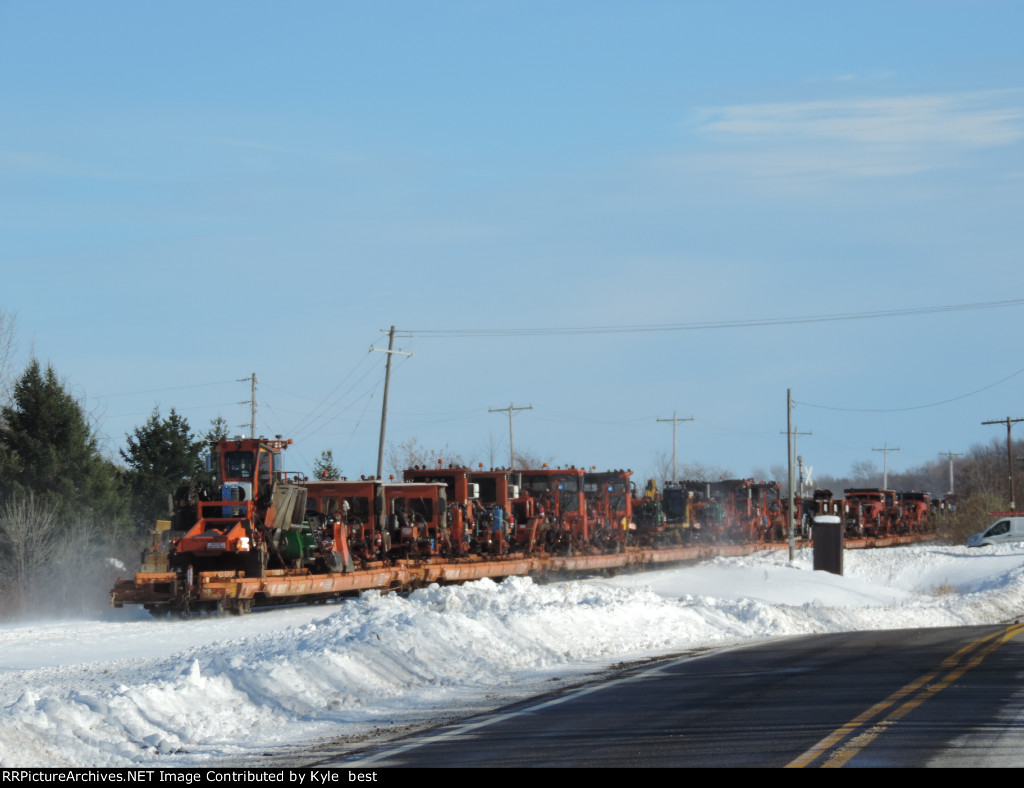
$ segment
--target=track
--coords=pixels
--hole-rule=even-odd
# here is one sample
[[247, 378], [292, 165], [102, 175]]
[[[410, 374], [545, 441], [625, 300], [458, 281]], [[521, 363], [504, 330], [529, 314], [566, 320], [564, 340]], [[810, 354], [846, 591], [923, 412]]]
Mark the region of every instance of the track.
[[[449, 585], [487, 578], [497, 580], [512, 576], [546, 577], [601, 572], [633, 571], [680, 563], [698, 562], [719, 556], [740, 556], [762, 551], [787, 549], [788, 545], [777, 543], [755, 543], [741, 545], [711, 544], [653, 549], [629, 549], [614, 553], [598, 553], [570, 556], [539, 556], [492, 559], [481, 557], [447, 560], [402, 561], [357, 571], [317, 574], [304, 570], [270, 570], [262, 577], [248, 577], [239, 572], [200, 572], [191, 583], [183, 582], [180, 572], [139, 572], [130, 580], [119, 580], [112, 591], [111, 604], [116, 607], [133, 604], [142, 605], [158, 616], [168, 612], [208, 611], [245, 613], [255, 606], [319, 601], [354, 595], [367, 590], [406, 591], [434, 584]], [[879, 548], [930, 540], [931, 536], [892, 536], [879, 539], [850, 540], [845, 546], [849, 549]]]

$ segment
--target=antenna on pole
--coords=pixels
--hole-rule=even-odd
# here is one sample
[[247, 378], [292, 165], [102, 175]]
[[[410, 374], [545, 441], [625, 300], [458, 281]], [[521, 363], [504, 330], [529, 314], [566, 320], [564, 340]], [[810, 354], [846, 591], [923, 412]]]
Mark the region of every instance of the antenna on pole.
[[383, 479], [383, 458], [385, 439], [391, 368], [392, 355], [398, 354], [410, 357], [414, 354], [393, 350], [394, 341], [396, 334], [396, 327], [392, 325], [389, 332], [389, 342], [387, 350], [376, 348], [371, 345], [370, 352], [383, 352], [387, 354], [385, 381], [383, 400], [376, 475], [378, 479]]

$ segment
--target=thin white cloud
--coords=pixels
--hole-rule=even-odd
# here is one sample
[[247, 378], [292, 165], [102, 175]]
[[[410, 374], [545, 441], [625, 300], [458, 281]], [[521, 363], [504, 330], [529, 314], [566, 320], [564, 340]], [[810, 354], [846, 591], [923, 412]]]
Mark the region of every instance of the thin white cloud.
[[992, 106], [992, 93], [950, 96], [930, 96], [734, 106], [703, 111], [704, 119], [698, 124], [701, 133], [716, 136], [764, 136], [792, 139], [804, 138], [849, 141], [876, 144], [925, 144], [935, 142], [973, 146], [987, 146], [1013, 143], [1024, 137], [1024, 106]]
[[955, 165], [964, 153], [1015, 144], [1024, 139], [1024, 104], [1019, 91], [987, 91], [974, 93], [724, 106], [696, 111], [690, 124], [696, 138], [710, 146], [700, 154], [677, 159], [698, 170], [738, 170], [756, 177], [804, 177], [808, 176], [873, 178], [909, 174]]
[[675, 161], [689, 171], [711, 174], [726, 171], [735, 171], [751, 178], [808, 182], [835, 179], [891, 177], [925, 172], [935, 168], [935, 161], [932, 156], [922, 152], [877, 149], [872, 151], [844, 150], [815, 150], [794, 145], [772, 147], [770, 150], [713, 152], [676, 157]]

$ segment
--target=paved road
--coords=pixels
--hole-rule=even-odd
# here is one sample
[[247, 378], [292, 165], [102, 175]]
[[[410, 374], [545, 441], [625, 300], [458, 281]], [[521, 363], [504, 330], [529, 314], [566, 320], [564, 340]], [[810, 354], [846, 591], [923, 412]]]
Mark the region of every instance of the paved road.
[[1020, 625], [850, 633], [786, 639], [695, 657], [675, 659], [617, 674], [604, 681], [527, 702], [334, 761], [307, 764], [350, 768], [427, 767], [803, 767], [1024, 765], [1024, 639]]

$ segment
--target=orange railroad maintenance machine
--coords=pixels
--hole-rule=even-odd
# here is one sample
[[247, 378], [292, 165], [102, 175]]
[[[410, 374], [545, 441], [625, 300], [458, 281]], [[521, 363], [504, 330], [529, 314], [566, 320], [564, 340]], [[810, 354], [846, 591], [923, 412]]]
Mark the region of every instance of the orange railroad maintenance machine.
[[[742, 480], [669, 484], [660, 496], [653, 480], [639, 494], [627, 469], [598, 472], [594, 468], [479, 469], [442, 465], [406, 469], [402, 483], [374, 478], [313, 481], [285, 472], [284, 454], [291, 440], [240, 437], [210, 443], [208, 482], [179, 491], [170, 519], [157, 522], [152, 545], [143, 553], [141, 570], [132, 578], [118, 581], [112, 591], [112, 605], [141, 604], [155, 617], [203, 611], [245, 613], [253, 606], [317, 601], [370, 591], [403, 591], [430, 584], [524, 575], [612, 572], [783, 546], [785, 511], [777, 483]], [[794, 522], [833, 506], [830, 495], [801, 502]], [[927, 502], [915, 501], [914, 518], [927, 527]]]

